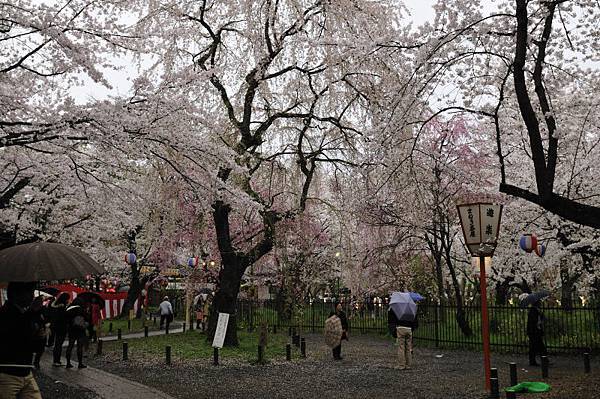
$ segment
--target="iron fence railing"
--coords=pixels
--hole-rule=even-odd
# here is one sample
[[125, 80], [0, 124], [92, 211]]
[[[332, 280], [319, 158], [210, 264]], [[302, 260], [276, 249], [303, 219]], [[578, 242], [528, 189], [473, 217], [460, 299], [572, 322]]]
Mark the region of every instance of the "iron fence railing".
[[[481, 347], [481, 309], [477, 306], [463, 306], [464, 316], [471, 331], [470, 336], [460, 328], [456, 320], [457, 307], [452, 305], [420, 304], [418, 308], [419, 327], [414, 334], [414, 339], [425, 345], [450, 348], [467, 348], [476, 349]], [[568, 311], [558, 307], [543, 307], [545, 318], [545, 339], [548, 349], [554, 352], [600, 351], [600, 306], [578, 307]], [[237, 310], [238, 327], [253, 329], [263, 324], [280, 329], [293, 328], [303, 332], [318, 332], [322, 330], [325, 321], [333, 309], [332, 304], [319, 301], [286, 307], [282, 303], [274, 301], [255, 301], [239, 300]], [[526, 332], [527, 310], [514, 306], [489, 306], [490, 342], [494, 351], [523, 352], [527, 350], [528, 342]], [[387, 334], [387, 306], [377, 304], [368, 308], [352, 308], [348, 303], [344, 307], [349, 320], [350, 328], [354, 334], [371, 332]]]

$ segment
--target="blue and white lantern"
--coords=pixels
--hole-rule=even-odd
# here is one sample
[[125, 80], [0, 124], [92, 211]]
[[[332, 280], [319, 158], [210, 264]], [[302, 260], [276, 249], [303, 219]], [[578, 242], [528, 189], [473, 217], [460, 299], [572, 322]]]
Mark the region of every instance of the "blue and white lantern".
[[190, 257], [188, 260], [188, 266], [193, 268], [197, 266], [199, 262], [199, 257], [195, 256], [197, 257]]
[[543, 257], [545, 254], [546, 250], [546, 246], [543, 244], [538, 244], [535, 249], [535, 252], [539, 257]]
[[536, 249], [538, 244], [537, 242], [537, 238], [535, 234], [524, 234], [520, 239], [520, 240], [519, 244], [521, 249], [522, 249], [528, 253], [530, 253]]
[[125, 262], [130, 265], [134, 265], [136, 263], [137, 259], [136, 254], [132, 252], [125, 254]]

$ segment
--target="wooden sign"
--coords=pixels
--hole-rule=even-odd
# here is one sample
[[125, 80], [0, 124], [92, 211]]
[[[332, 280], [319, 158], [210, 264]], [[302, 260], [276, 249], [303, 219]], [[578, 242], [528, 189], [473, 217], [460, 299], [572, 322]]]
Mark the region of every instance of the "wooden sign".
[[229, 316], [231, 316], [227, 313], [219, 313], [218, 320], [213, 340], [212, 347], [218, 348], [222, 348], [224, 343], [225, 338], [228, 324]]

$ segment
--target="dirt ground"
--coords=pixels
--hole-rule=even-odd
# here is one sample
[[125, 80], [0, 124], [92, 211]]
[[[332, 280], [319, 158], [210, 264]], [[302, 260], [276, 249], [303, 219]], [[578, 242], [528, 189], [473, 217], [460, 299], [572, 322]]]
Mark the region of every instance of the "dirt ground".
[[[364, 398], [372, 399], [397, 397], [430, 399], [435, 398], [488, 398], [483, 386], [482, 353], [467, 351], [415, 348], [413, 368], [409, 370], [396, 370], [396, 348], [391, 340], [368, 335], [358, 335], [343, 344], [342, 361], [333, 361], [330, 350], [324, 345], [322, 335], [307, 335], [307, 358], [288, 362], [283, 359], [271, 359], [267, 365], [255, 365], [242, 360], [221, 358], [220, 366], [212, 366], [212, 359], [200, 359], [189, 361], [173, 358], [173, 366], [166, 366], [163, 359], [149, 358], [139, 354], [134, 361], [122, 362], [119, 353], [109, 353], [89, 361], [91, 365], [156, 388], [178, 398]], [[542, 394], [530, 394], [526, 397], [542, 399], [591, 399], [600, 397], [600, 361], [592, 358], [592, 374], [584, 374], [582, 357], [566, 356], [551, 356], [550, 376], [547, 380], [542, 379], [540, 368], [529, 368], [526, 355], [492, 355], [492, 366], [498, 368], [501, 388], [508, 386], [509, 362], [517, 362], [520, 381], [544, 381], [552, 386], [552, 391]]]

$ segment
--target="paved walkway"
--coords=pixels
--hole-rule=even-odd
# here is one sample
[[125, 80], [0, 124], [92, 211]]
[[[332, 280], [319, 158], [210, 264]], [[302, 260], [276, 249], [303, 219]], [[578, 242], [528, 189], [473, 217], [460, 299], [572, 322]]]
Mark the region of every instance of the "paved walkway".
[[[174, 399], [173, 397], [161, 391], [142, 384], [99, 369], [90, 367], [80, 370], [77, 368], [78, 362], [72, 362], [76, 366], [72, 369], [67, 369], [64, 367], [56, 367], [52, 366], [52, 356], [50, 350], [42, 358], [40, 371], [50, 377], [71, 386], [82, 387], [92, 391], [97, 394], [99, 398], [106, 399], [124, 398], [131, 399]], [[140, 338], [144, 336], [143, 332], [139, 333], [123, 334], [121, 339]], [[162, 335], [166, 334], [164, 330], [158, 331], [149, 331], [150, 336]], [[170, 329], [169, 333], [176, 333], [183, 332], [183, 328], [179, 327]], [[117, 336], [108, 336], [101, 339], [104, 341], [112, 341], [117, 340]], [[95, 348], [94, 344], [90, 348], [90, 353]]]

